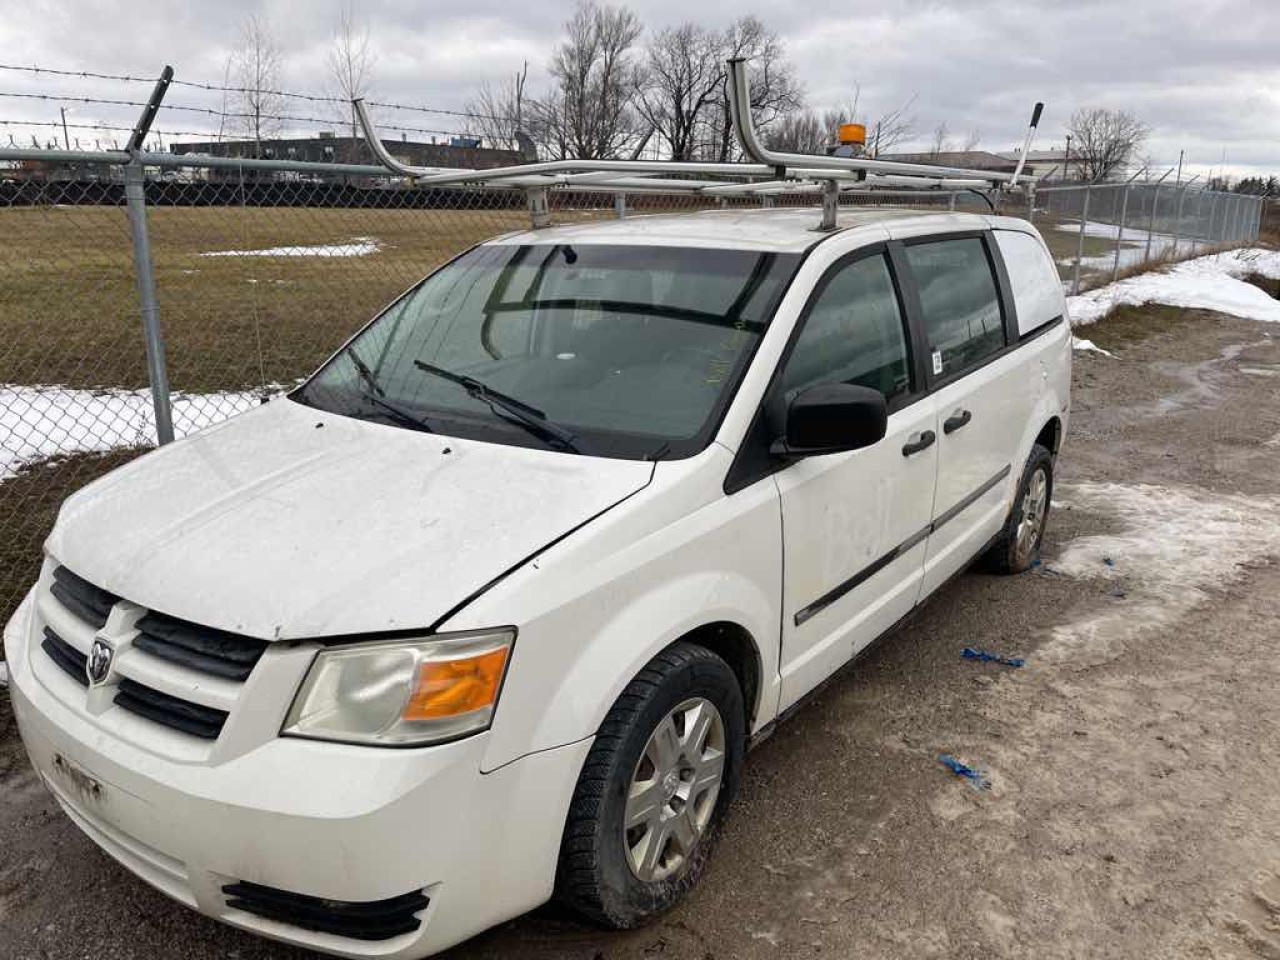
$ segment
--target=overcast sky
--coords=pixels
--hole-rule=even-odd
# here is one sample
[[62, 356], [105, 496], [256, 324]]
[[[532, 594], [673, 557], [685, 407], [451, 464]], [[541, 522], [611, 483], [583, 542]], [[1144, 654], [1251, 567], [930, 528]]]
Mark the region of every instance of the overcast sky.
[[[1183, 147], [1192, 173], [1225, 166], [1232, 174], [1280, 173], [1280, 3], [1275, 0], [1176, 0], [1113, 2], [940, 0], [936, 2], [837, 0], [760, 0], [693, 4], [671, 0], [637, 0], [630, 5], [650, 29], [676, 24], [693, 12], [708, 26], [722, 26], [743, 13], [754, 13], [781, 34], [811, 106], [821, 108], [845, 100], [860, 82], [863, 107], [871, 119], [914, 95], [920, 146], [943, 120], [960, 141], [976, 130], [983, 148], [1008, 151], [1020, 141], [1033, 101], [1047, 102], [1037, 148], [1061, 147], [1064, 122], [1080, 105], [1130, 109], [1154, 129], [1145, 151], [1159, 164], [1175, 164]], [[220, 82], [242, 18], [256, 12], [272, 24], [285, 55], [283, 83], [290, 91], [327, 92], [325, 61], [339, 0], [229, 0], [141, 4], [104, 0], [0, 0], [0, 63], [153, 76], [166, 61], [181, 79]], [[377, 58], [373, 93], [377, 98], [458, 110], [481, 80], [497, 80], [530, 63], [529, 93], [536, 95], [547, 86], [546, 64], [572, 0], [364, 0], [356, 8], [368, 24]], [[145, 97], [146, 85], [40, 77], [0, 69], [0, 92], [135, 99]], [[135, 110], [0, 96], [0, 120], [59, 121], [59, 105], [69, 106], [68, 123], [131, 125]], [[218, 122], [200, 114], [165, 110], [157, 128], [206, 132]], [[464, 122], [444, 116], [396, 114], [403, 125], [459, 131]], [[219, 108], [219, 95], [175, 87], [169, 103]], [[0, 144], [12, 133], [23, 143], [62, 135], [60, 129], [0, 126]], [[113, 134], [71, 129], [84, 147]], [[322, 108], [291, 102], [289, 110], [316, 115]]]

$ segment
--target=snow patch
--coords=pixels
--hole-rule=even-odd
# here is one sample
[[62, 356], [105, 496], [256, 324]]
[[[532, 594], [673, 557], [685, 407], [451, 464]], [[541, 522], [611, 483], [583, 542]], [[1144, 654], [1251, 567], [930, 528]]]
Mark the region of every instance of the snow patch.
[[357, 257], [377, 253], [381, 248], [381, 244], [373, 237], [353, 237], [350, 242], [341, 244], [307, 245], [293, 245], [254, 250], [230, 250], [205, 252], [200, 256], [209, 257], [253, 257]]
[[[1119, 225], [1095, 221], [1086, 221], [1085, 228], [1085, 235], [1110, 239], [1120, 239], [1126, 242], [1145, 243], [1147, 236], [1147, 231], [1128, 224], [1124, 229], [1122, 235]], [[1056, 230], [1078, 235], [1080, 230], [1079, 221], [1067, 221], [1057, 225]], [[1159, 233], [1152, 233], [1153, 240], [1172, 240], [1172, 235]]]
[[1114, 354], [1107, 350], [1098, 346], [1090, 340], [1073, 336], [1072, 339], [1072, 346], [1073, 350], [1085, 352], [1096, 352], [1108, 357], [1114, 357]]
[[1067, 299], [1068, 313], [1074, 327], [1094, 322], [1118, 306], [1152, 302], [1187, 308], [1205, 309], [1245, 318], [1280, 323], [1280, 301], [1271, 298], [1262, 289], [1237, 278], [1254, 273], [1271, 278], [1280, 278], [1280, 252], [1256, 248], [1248, 248], [1213, 254], [1174, 264], [1158, 271], [1137, 275]]
[[7, 687], [9, 681], [7, 663], [0, 659], [0, 687]]
[[1081, 537], [1069, 542], [1059, 557], [1045, 566], [1050, 573], [1113, 583], [1112, 597], [1103, 610], [1054, 628], [1050, 641], [1036, 654], [1036, 663], [1085, 666], [1110, 661], [1123, 653], [1129, 641], [1148, 631], [1168, 628], [1207, 598], [1209, 590], [1239, 579], [1246, 564], [1280, 555], [1280, 499], [1218, 494], [1196, 489], [1146, 485], [1080, 483], [1060, 486], [1074, 508], [1108, 517], [1119, 522], [1120, 532]]
[[[0, 481], [17, 473], [24, 465], [63, 454], [106, 451], [117, 447], [153, 445], [157, 442], [152, 398], [149, 390], [86, 390], [52, 386], [32, 387], [0, 384]], [[172, 395], [172, 414], [176, 435], [183, 436], [259, 405], [259, 394], [252, 392]]]
[[[1147, 259], [1159, 257], [1168, 252], [1176, 252], [1178, 247], [1191, 252], [1203, 245], [1186, 239], [1179, 239], [1170, 234], [1153, 232], [1150, 239], [1150, 253], [1148, 253], [1148, 236], [1146, 231], [1126, 226], [1121, 237], [1118, 225], [1087, 220], [1085, 227], [1086, 236], [1110, 239], [1121, 239], [1122, 244], [1119, 251], [1119, 268], [1123, 269], [1142, 262]], [[1105, 253], [1080, 257], [1081, 270], [1110, 270], [1116, 262], [1116, 255], [1113, 249]], [[1057, 230], [1079, 236], [1079, 221], [1057, 225]], [[1073, 267], [1075, 262], [1075, 254], [1057, 260], [1059, 265]]]

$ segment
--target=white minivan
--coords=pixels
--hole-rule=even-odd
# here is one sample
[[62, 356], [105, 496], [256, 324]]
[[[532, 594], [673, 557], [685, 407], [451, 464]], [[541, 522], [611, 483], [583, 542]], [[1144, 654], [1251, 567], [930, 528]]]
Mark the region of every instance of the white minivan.
[[1068, 418], [1071, 338], [1056, 268], [1035, 229], [1015, 218], [879, 209], [840, 213], [837, 230], [814, 231], [812, 210], [767, 209], [628, 218], [500, 236], [459, 255], [396, 300], [299, 388], [251, 412], [143, 456], [68, 498], [48, 539], [41, 577], [4, 631], [15, 713], [33, 765], [70, 818], [112, 857], [170, 896], [221, 921], [283, 941], [350, 957], [423, 957], [556, 897], [599, 924], [628, 928], [677, 902], [700, 877], [738, 785], [747, 747], [818, 686], [980, 555], [999, 571], [1020, 572], [1035, 562], [1049, 508], [1054, 462]]

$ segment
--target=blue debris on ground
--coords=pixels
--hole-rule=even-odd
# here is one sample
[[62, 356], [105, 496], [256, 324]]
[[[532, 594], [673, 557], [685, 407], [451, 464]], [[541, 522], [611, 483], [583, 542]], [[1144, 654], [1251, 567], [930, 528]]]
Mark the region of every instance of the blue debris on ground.
[[992, 662], [1011, 667], [1021, 667], [1025, 665], [1025, 659], [1020, 657], [1005, 657], [985, 650], [966, 647], [962, 651], [962, 658], [988, 662]]
[[1108, 556], [1103, 556], [1103, 563], [1109, 567], [1115, 567], [1115, 563], [1114, 559]]
[[979, 790], [987, 790], [990, 786], [990, 781], [984, 773], [965, 764], [950, 754], [940, 754], [937, 760], [958, 776], [968, 780], [973, 788]]

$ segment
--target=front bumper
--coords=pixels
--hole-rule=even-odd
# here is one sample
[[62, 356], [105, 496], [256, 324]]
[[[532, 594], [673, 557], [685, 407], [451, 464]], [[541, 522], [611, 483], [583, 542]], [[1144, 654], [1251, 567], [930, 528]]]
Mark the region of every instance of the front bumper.
[[[566, 811], [590, 740], [522, 758], [487, 774], [479, 772], [488, 734], [436, 747], [398, 750], [275, 738], [243, 754], [215, 764], [182, 762], [126, 741], [52, 694], [32, 668], [32, 658], [45, 655], [32, 641], [30, 597], [4, 630], [13, 706], [32, 764], [70, 818], [94, 841], [133, 872], [178, 901], [222, 921], [282, 941], [349, 957], [421, 957], [535, 907], [550, 897]], [[416, 930], [380, 940], [360, 940], [277, 921], [231, 906], [224, 886], [239, 883], [257, 884], [311, 897], [362, 903], [400, 897], [419, 890], [429, 898]]]

